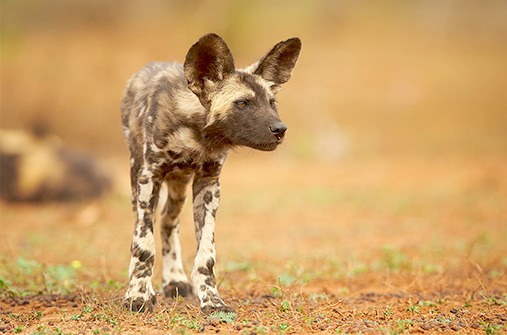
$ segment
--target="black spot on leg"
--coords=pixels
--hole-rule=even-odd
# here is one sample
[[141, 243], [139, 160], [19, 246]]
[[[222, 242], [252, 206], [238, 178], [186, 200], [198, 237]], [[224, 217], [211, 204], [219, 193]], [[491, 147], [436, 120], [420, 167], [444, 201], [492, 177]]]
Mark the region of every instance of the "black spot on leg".
[[142, 209], [146, 209], [148, 207], [148, 203], [146, 201], [142, 201], [139, 203], [139, 207]]
[[216, 208], [212, 210], [212, 215], [215, 220], [216, 218], [217, 208], [216, 210]]
[[211, 272], [206, 268], [204, 267], [199, 267], [198, 269], [198, 273], [199, 273], [206, 276], [209, 276], [213, 273]]
[[138, 180], [139, 184], [148, 184], [149, 182], [149, 178], [146, 176], [140, 176]]
[[204, 292], [204, 290], [205, 292], [207, 288], [206, 285], [201, 285], [200, 287], [200, 291]]
[[214, 277], [215, 276], [210, 276], [205, 279], [205, 284], [209, 286], [210, 287], [215, 287], [216, 285], [216, 281]]
[[141, 226], [140, 237], [142, 238], [146, 236], [148, 232], [151, 232], [153, 235], [153, 221], [151, 213], [148, 211], [146, 211], [143, 220], [143, 225]]
[[206, 265], [210, 272], [214, 271], [213, 270], [213, 268], [215, 264], [215, 260], [213, 258], [209, 258], [206, 264]]
[[174, 252], [171, 253], [171, 258], [174, 260], [176, 260], [177, 256], [176, 258], [176, 253]]
[[140, 288], [139, 289], [140, 294], [141, 293], [145, 293], [146, 291], [146, 287], [143, 285], [142, 284]]
[[141, 263], [145, 263], [146, 265], [147, 266], [151, 268], [153, 266], [154, 262], [154, 256], [151, 252], [147, 250], [143, 250], [137, 245], [133, 245], [132, 248], [132, 256], [137, 258]]
[[215, 264], [215, 262], [213, 258], [210, 258], [206, 263], [206, 267], [199, 267], [198, 270], [199, 273], [206, 276], [214, 276], [213, 272], [213, 268]]
[[156, 184], [158, 185], [155, 185], [152, 196], [150, 198], [149, 204], [149, 208], [153, 211], [156, 209], [158, 201], [160, 189], [160, 184]]
[[162, 249], [162, 255], [164, 256], [170, 252], [171, 250], [170, 246], [163, 246]]
[[207, 204], [208, 204], [212, 201], [213, 197], [212, 193], [211, 191], [207, 191], [204, 195], [203, 197], [203, 201]]
[[136, 278], [140, 278], [151, 277], [152, 273], [152, 269], [145, 264], [143, 263], [137, 263], [134, 268], [132, 275], [132, 276]]
[[215, 191], [215, 195], [214, 193], [215, 198], [220, 198], [221, 193], [220, 195], [220, 189], [218, 189]]

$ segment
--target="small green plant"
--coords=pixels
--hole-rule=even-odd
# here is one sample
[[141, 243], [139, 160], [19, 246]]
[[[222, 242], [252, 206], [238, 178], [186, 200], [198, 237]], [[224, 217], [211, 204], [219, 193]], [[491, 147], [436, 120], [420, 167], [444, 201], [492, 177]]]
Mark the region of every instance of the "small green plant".
[[279, 330], [281, 334], [282, 332], [282, 334], [289, 330], [291, 326], [289, 325], [291, 324], [285, 323], [280, 323], [279, 326]]
[[498, 330], [500, 330], [502, 326], [500, 325], [492, 325], [491, 322], [486, 322], [488, 323], [483, 322], [479, 322], [479, 323], [483, 328], [483, 329], [487, 335], [492, 334], [493, 334]]
[[290, 310], [291, 306], [289, 301], [288, 300], [284, 300], [281, 302], [280, 311], [283, 312], [288, 312]]
[[310, 328], [315, 318], [313, 315], [314, 314], [311, 314], [307, 315], [303, 317], [303, 320]]
[[406, 311], [410, 311], [411, 312], [414, 314], [418, 314], [420, 311], [420, 307], [422, 306], [416, 305], [412, 305], [410, 304], [408, 308], [407, 307]]
[[[395, 326], [389, 330], [389, 332], [391, 335], [395, 335], [402, 334], [406, 330], [412, 326], [412, 322], [410, 320], [406, 319], [404, 320], [399, 320], [395, 322]], [[382, 329], [383, 332], [385, 332], [385, 329]]]
[[488, 297], [490, 298], [486, 298], [484, 302], [486, 306], [501, 306], [505, 305], [505, 303], [499, 299], [498, 299], [494, 297]]
[[210, 316], [209, 315], [210, 319], [218, 319], [220, 323], [221, 322], [227, 322], [225, 323], [233, 324], [237, 316], [237, 314], [233, 312], [225, 312], [221, 311], [219, 312], [213, 312]]
[[388, 305], [387, 305], [385, 309], [384, 309], [382, 313], [382, 317], [381, 318], [385, 320], [389, 319], [394, 313], [392, 310], [392, 304]]
[[435, 307], [437, 306], [434, 302], [427, 300], [429, 301], [419, 301], [418, 305], [419, 304], [421, 306], [431, 307]]
[[282, 298], [283, 296], [283, 292], [281, 288], [277, 286], [275, 286], [271, 288], [271, 293], [272, 297], [277, 298]]
[[69, 318], [69, 320], [79, 321], [83, 315], [80, 313], [76, 313], [75, 315], [71, 315]]
[[21, 333], [23, 331], [24, 327], [22, 326], [17, 326], [14, 330], [15, 333]]

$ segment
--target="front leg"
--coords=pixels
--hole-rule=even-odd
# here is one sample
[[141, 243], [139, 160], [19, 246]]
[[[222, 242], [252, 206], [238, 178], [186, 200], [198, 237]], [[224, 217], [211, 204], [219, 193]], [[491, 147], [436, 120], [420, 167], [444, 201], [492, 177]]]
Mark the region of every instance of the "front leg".
[[200, 304], [201, 309], [206, 315], [216, 311], [234, 312], [233, 308], [225, 304], [220, 297], [216, 285], [216, 280], [214, 270], [216, 259], [216, 255], [214, 235], [215, 227], [215, 218], [219, 203], [220, 195], [220, 185], [218, 181], [218, 177], [222, 163], [216, 163], [216, 166], [209, 165], [204, 175], [198, 173], [195, 177], [193, 187], [193, 202], [195, 230], [196, 235], [197, 251], [193, 270], [191, 276]]
[[142, 168], [138, 174], [137, 183], [137, 200], [136, 204], [137, 216], [137, 220], [131, 247], [131, 258], [129, 270], [129, 282], [124, 299], [123, 305], [130, 310], [142, 312], [147, 310], [152, 312], [156, 301], [155, 293], [153, 289], [151, 281], [155, 258], [155, 243], [153, 230], [154, 222], [154, 217], [158, 199], [161, 183], [148, 168]]

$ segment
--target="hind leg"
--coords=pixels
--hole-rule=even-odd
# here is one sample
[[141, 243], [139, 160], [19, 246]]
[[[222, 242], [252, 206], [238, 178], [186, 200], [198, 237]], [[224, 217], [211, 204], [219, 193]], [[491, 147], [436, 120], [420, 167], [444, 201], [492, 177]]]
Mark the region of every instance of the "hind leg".
[[171, 298], [182, 297], [189, 297], [193, 296], [193, 287], [184, 272], [182, 263], [181, 248], [179, 238], [179, 215], [186, 199], [187, 188], [192, 176], [185, 176], [185, 177], [166, 179], [166, 183], [168, 187], [168, 197], [161, 216], [161, 234], [163, 262], [163, 279], [162, 283], [163, 287], [164, 295]]

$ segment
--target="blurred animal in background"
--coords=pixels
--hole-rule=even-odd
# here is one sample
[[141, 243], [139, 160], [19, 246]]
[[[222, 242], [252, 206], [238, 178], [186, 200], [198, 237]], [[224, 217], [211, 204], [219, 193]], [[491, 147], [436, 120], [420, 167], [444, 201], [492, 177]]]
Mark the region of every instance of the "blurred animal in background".
[[[151, 283], [155, 257], [154, 221], [161, 186], [164, 182], [169, 190], [161, 218], [163, 270], [163, 289], [166, 297], [198, 297], [202, 311], [207, 314], [216, 311], [230, 312], [234, 310], [219, 297], [214, 270], [216, 256], [214, 232], [216, 215], [220, 197], [219, 174], [229, 150], [237, 146], [245, 146], [264, 151], [272, 151], [282, 143], [287, 128], [278, 115], [275, 97], [282, 85], [290, 79], [301, 49], [300, 38], [292, 38], [277, 44], [261, 59], [245, 69], [235, 69], [233, 57], [227, 45], [218, 35], [209, 34], [200, 38], [188, 51], [184, 64], [170, 63], [149, 63], [129, 80], [122, 102], [122, 124], [131, 154], [131, 170], [132, 204], [138, 216], [131, 247], [130, 279], [123, 305], [134, 311], [152, 310], [157, 299]], [[190, 282], [183, 270], [179, 237], [179, 214], [185, 201], [188, 185], [192, 185], [195, 233], [197, 244], [197, 252]]]
[[0, 130], [0, 193], [2, 200], [13, 202], [58, 202], [77, 201], [100, 197], [111, 185], [110, 178], [99, 169], [98, 164], [94, 157], [77, 149], [67, 146], [56, 136], [43, 132], [19, 130]]

